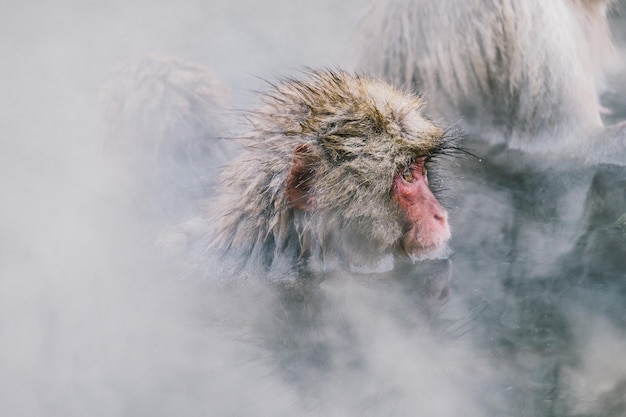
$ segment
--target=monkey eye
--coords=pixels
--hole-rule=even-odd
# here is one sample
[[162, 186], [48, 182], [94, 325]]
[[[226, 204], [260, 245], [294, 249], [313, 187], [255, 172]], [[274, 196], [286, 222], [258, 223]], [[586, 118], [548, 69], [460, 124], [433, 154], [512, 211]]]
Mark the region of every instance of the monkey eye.
[[414, 182], [417, 174], [418, 178], [420, 176], [428, 183], [426, 163], [428, 158], [424, 157], [420, 157], [411, 161], [404, 167], [400, 173], [400, 175], [405, 182], [410, 183]]
[[401, 173], [403, 180], [409, 183], [413, 182], [414, 178], [413, 173], [410, 166], [408, 164], [403, 170]]

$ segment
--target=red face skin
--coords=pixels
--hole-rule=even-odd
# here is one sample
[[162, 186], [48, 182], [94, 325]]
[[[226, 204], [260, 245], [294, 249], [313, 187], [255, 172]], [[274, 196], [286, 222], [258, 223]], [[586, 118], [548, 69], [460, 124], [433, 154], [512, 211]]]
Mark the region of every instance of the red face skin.
[[411, 163], [394, 178], [391, 195], [393, 199], [399, 206], [404, 214], [407, 223], [405, 233], [400, 243], [402, 249], [408, 256], [419, 257], [443, 248], [450, 237], [450, 230], [447, 219], [447, 212], [438, 201], [428, 186], [428, 180], [425, 167], [426, 157], [421, 157], [416, 159]]

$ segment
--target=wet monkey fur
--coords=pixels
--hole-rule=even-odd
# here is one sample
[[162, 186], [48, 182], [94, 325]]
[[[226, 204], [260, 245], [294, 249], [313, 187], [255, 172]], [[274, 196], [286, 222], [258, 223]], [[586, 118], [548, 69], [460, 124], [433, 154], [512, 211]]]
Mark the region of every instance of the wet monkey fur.
[[363, 42], [359, 68], [395, 83], [422, 92], [428, 103], [427, 113], [448, 120], [460, 120], [467, 132], [519, 148], [542, 146], [547, 142], [555, 143], [560, 138], [572, 143], [574, 137], [588, 137], [602, 130], [599, 96], [607, 69], [615, 63], [614, 50], [608, 24], [607, 14], [612, 4], [610, 0], [376, 0], [361, 26], [359, 37]]
[[149, 210], [172, 219], [193, 211], [197, 202], [205, 197], [212, 187], [220, 167], [225, 163], [229, 150], [221, 139], [229, 130], [230, 93], [228, 88], [218, 80], [208, 68], [170, 57], [151, 55], [130, 58], [116, 65], [111, 72], [101, 91], [102, 149], [107, 161], [117, 163], [131, 174], [146, 198], [145, 204]]
[[[125, 63], [105, 91], [106, 146], [116, 145], [154, 157], [157, 164], [173, 156], [177, 169], [184, 170], [188, 154], [190, 167], [205, 166], [213, 184], [196, 211], [200, 213], [189, 222], [179, 218], [175, 234], [165, 236], [163, 241], [181, 244], [199, 270], [212, 275], [218, 263], [226, 274], [240, 274], [244, 269], [255, 274], [280, 278], [342, 270], [376, 273], [400, 268], [406, 272], [416, 260], [446, 258], [450, 231], [447, 212], [430, 189], [428, 169], [435, 167], [439, 156], [461, 151], [456, 144], [459, 131], [456, 127], [446, 128], [424, 116], [422, 99], [376, 79], [337, 70], [305, 70], [298, 79], [282, 79], [259, 95], [261, 103], [258, 109], [244, 113], [248, 127], [226, 138], [237, 157], [225, 163], [214, 153], [215, 142], [207, 138], [220, 89], [207, 70], [181, 61], [149, 57]], [[220, 175], [209, 169], [225, 165]]]
[[423, 115], [423, 100], [378, 80], [337, 70], [309, 71], [301, 80], [287, 79], [273, 86], [270, 92], [262, 94], [263, 106], [247, 115], [251, 128], [238, 139], [244, 152], [222, 172], [220, 194], [215, 201], [214, 210], [217, 214], [216, 238], [211, 244], [219, 250], [234, 253], [241, 262], [272, 270], [286, 269], [323, 273], [339, 268], [357, 272], [379, 272], [393, 269], [397, 260], [411, 261], [443, 256], [450, 233], [446, 212], [429, 187], [427, 169], [438, 156], [456, 151], [457, 129], [445, 129]]
[[174, 58], [152, 55], [131, 58], [117, 65], [111, 73], [102, 90], [103, 145], [105, 152], [132, 155], [153, 156], [157, 159], [181, 163], [191, 163], [194, 167], [204, 165], [206, 158], [216, 158], [222, 150], [216, 139], [225, 133], [228, 123], [226, 112], [231, 106], [228, 88], [223, 84], [205, 67]]

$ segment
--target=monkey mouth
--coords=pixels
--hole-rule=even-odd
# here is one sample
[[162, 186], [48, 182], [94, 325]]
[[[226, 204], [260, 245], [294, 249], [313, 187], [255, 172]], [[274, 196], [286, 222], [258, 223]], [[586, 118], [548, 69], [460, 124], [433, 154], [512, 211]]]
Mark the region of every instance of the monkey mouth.
[[447, 245], [440, 247], [435, 247], [423, 253], [419, 254], [409, 254], [408, 258], [413, 264], [417, 263], [421, 263], [427, 261], [442, 260], [446, 260], [450, 258], [452, 252]]
[[441, 230], [429, 231], [429, 233], [420, 233], [417, 227], [408, 227], [399, 243], [399, 255], [406, 258], [410, 259], [414, 262], [430, 259], [444, 259], [448, 257], [450, 253], [447, 244], [450, 237], [449, 228], [445, 227], [441, 228]]

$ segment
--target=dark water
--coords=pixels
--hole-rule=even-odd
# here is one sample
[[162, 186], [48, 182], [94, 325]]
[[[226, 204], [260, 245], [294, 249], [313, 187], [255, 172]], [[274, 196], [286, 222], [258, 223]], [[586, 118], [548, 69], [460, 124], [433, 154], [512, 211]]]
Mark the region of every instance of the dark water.
[[459, 274], [454, 281], [453, 293], [460, 294], [470, 308], [484, 307], [476, 323], [484, 334], [479, 342], [509, 374], [504, 376], [503, 387], [512, 384], [506, 395], [515, 411], [512, 415], [623, 415], [625, 405], [623, 363], [612, 349], [623, 344], [626, 277], [624, 226], [626, 173], [623, 168], [614, 166], [582, 167], [563, 166], [507, 151], [490, 150], [483, 161], [469, 168], [464, 164], [461, 168], [466, 176], [462, 184], [470, 191], [460, 198], [455, 235], [467, 237], [458, 241], [454, 264]]
[[[364, 11], [361, 2], [250, 2], [76, 2], [68, 0], [46, 5], [36, 2], [8, 2], [0, 18], [2, 64], [0, 187], [3, 191], [0, 221], [0, 414], [10, 416], [307, 416], [511, 416], [626, 417], [626, 168], [612, 165], [586, 166], [563, 163], [500, 148], [490, 148], [469, 137], [465, 145], [481, 158], [450, 159], [440, 174], [451, 178], [445, 197], [454, 230], [450, 262], [434, 263], [401, 279], [337, 276], [296, 285], [267, 285], [259, 282], [223, 283], [185, 277], [185, 262], [153, 248], [164, 225], [156, 221], [151, 196], [124, 166], [114, 167], [100, 158], [97, 95], [108, 69], [124, 58], [138, 53], [159, 52], [209, 65], [232, 90], [234, 107], [247, 107], [256, 99], [246, 90], [263, 88], [262, 78], [295, 73], [302, 66], [348, 66], [349, 37]], [[603, 102], [613, 110], [606, 122], [622, 120], [626, 113], [624, 76], [616, 75]], [[623, 33], [623, 23], [616, 19], [617, 33]]]

